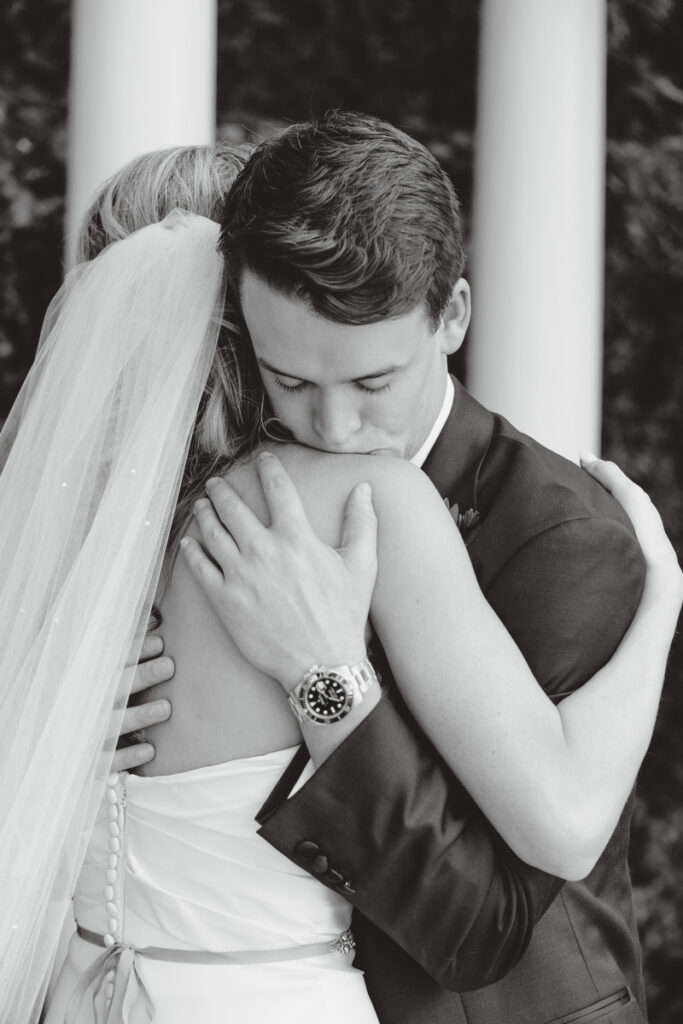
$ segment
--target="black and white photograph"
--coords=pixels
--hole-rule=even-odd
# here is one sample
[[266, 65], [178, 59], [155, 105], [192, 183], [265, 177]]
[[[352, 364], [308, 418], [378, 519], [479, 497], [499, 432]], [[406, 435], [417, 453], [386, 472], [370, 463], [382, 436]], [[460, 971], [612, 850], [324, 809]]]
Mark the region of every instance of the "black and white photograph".
[[0, 1024], [679, 1024], [683, 1018], [683, 650], [678, 634], [683, 587], [683, 5], [662, 0], [5, 0], [0, 22]]

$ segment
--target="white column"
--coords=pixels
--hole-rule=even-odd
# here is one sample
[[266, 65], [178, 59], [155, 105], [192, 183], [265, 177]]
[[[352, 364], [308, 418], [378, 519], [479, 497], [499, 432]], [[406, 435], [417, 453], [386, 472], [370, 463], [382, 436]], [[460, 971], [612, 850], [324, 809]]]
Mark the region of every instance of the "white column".
[[215, 137], [216, 31], [217, 17], [216, 0], [73, 0], [72, 50], [67, 195], [67, 260], [71, 260], [76, 227], [96, 187], [131, 157], [151, 149], [180, 144], [211, 144]]
[[575, 460], [581, 447], [597, 451], [600, 437], [604, 188], [604, 120], [606, 53], [606, 0], [483, 0], [473, 239], [473, 331], [468, 346], [468, 386], [475, 396], [541, 442]]

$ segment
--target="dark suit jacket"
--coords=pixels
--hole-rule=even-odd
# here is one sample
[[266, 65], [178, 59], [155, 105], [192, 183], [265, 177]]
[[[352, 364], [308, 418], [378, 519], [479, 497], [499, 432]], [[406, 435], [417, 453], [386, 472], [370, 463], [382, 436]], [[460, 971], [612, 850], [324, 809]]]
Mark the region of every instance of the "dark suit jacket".
[[[382, 1024], [584, 1024], [599, 1019], [607, 1024], [642, 1024], [645, 1018], [640, 955], [626, 861], [631, 803], [627, 806], [612, 839], [591, 875], [582, 883], [565, 883], [526, 865], [508, 849], [428, 743], [389, 680], [387, 696], [291, 799], [284, 798], [306, 758], [303, 751], [259, 814], [262, 837], [353, 902], [357, 957]], [[611, 656], [633, 615], [642, 591], [644, 565], [627, 518], [611, 497], [578, 468], [514, 429], [506, 420], [485, 410], [457, 382], [454, 408], [424, 468], [442, 494], [463, 511], [476, 508], [480, 518], [466, 542], [483, 592], [515, 639], [545, 691], [557, 700], [585, 681]], [[384, 659], [383, 682], [390, 676]]]

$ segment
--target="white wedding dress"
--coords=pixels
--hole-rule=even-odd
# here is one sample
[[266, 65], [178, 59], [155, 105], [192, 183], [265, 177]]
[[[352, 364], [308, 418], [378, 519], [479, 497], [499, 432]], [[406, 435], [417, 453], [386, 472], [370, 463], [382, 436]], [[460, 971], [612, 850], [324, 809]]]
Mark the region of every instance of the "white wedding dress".
[[[44, 1024], [147, 1024], [152, 1019], [159, 1024], [269, 1024], [378, 1024], [360, 972], [352, 967], [352, 952], [328, 948], [350, 927], [351, 905], [283, 856], [257, 835], [254, 817], [296, 751], [290, 748], [166, 776], [146, 777], [125, 774], [111, 775], [74, 896], [74, 912], [79, 932], [72, 937], [65, 962], [49, 1000]], [[210, 963], [209, 954], [233, 954], [232, 963], [219, 956]], [[308, 767], [299, 784], [311, 773]]]

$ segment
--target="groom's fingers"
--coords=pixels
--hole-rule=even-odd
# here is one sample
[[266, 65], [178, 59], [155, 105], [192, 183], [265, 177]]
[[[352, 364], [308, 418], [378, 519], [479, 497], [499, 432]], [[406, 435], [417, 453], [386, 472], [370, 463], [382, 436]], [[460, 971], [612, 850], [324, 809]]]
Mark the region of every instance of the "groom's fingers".
[[219, 518], [210, 500], [205, 497], [196, 501], [193, 509], [194, 517], [201, 534], [202, 544], [215, 563], [227, 574], [230, 565], [234, 563], [239, 554], [238, 548], [233, 538]]
[[[165, 699], [155, 699], [127, 707], [119, 723], [118, 747], [114, 755], [111, 770], [115, 772], [130, 771], [152, 760], [155, 755], [154, 746], [147, 741], [143, 731], [145, 727], [165, 721], [171, 716], [171, 703]], [[171, 679], [174, 675], [175, 667], [173, 660], [166, 656], [159, 656], [164, 647], [161, 636], [147, 635], [144, 640], [139, 659], [150, 659], [138, 663], [131, 688], [131, 695], [145, 690], [152, 686]]]
[[[258, 518], [228, 483], [220, 477], [215, 477], [207, 481], [206, 489], [218, 517], [241, 552], [248, 547], [256, 547], [263, 536], [265, 528]], [[212, 523], [215, 542], [221, 540], [220, 531], [216, 531], [216, 523]], [[229, 552], [227, 545], [224, 550]]]
[[372, 501], [372, 494], [370, 484], [364, 482], [359, 484], [354, 488], [346, 502], [339, 552], [347, 564], [352, 565], [362, 570], [377, 573], [377, 519]]
[[[135, 671], [130, 693], [137, 693], [161, 682], [170, 680], [174, 674], [175, 666], [173, 660], [167, 657], [155, 657], [150, 660], [139, 663]], [[145, 647], [141, 655], [144, 655]]]
[[283, 534], [289, 533], [298, 537], [310, 526], [308, 519], [296, 487], [278, 457], [269, 451], [262, 451], [256, 461], [256, 466], [273, 527]]
[[215, 599], [219, 597], [224, 580], [223, 574], [206, 554], [199, 543], [193, 538], [185, 536], [180, 540], [180, 547], [192, 575], [210, 599]]
[[163, 698], [127, 707], [123, 715], [120, 731], [121, 738], [134, 734], [148, 726], [168, 720], [171, 716], [172, 711], [170, 702]]
[[136, 665], [138, 669], [145, 663], [152, 661], [157, 660], [163, 651], [163, 640], [161, 636], [154, 634], [146, 634], [143, 639], [139, 653], [137, 653], [137, 644], [140, 640], [136, 640], [132, 652], [128, 654], [130, 659], [127, 663], [127, 668]]
[[155, 757], [155, 749], [153, 745], [149, 743], [143, 742], [128, 746], [122, 747], [116, 750], [114, 754], [111, 766], [111, 771], [116, 773], [118, 772], [129, 771], [149, 762]]

